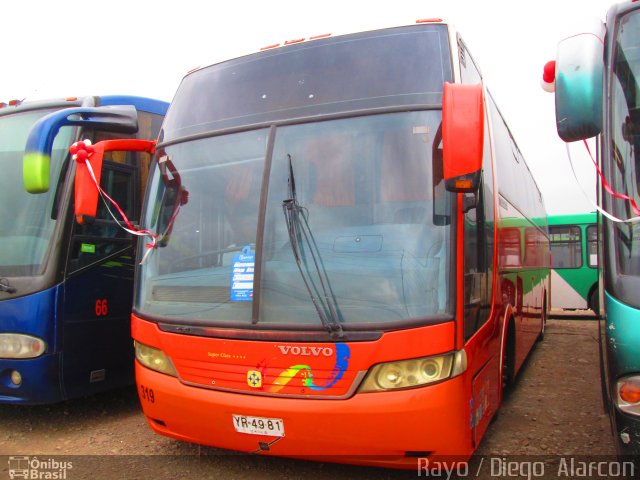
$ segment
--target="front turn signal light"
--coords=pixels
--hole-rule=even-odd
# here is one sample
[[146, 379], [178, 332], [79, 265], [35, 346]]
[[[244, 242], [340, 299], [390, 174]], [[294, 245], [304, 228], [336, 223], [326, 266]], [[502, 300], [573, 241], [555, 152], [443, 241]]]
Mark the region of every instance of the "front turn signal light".
[[617, 393], [616, 404], [619, 409], [624, 412], [635, 415], [640, 415], [640, 376], [634, 375], [635, 376], [622, 377], [617, 382], [616, 389]]

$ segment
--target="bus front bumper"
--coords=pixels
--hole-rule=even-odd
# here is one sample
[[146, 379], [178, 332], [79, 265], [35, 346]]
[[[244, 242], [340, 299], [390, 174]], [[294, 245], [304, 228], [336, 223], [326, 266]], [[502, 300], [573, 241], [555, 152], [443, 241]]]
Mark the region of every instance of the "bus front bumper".
[[640, 417], [627, 414], [620, 411], [614, 407], [614, 417], [613, 432], [615, 437], [618, 454], [622, 456], [631, 456], [640, 457]]
[[[461, 377], [426, 387], [400, 391], [359, 394], [347, 399], [304, 399], [255, 395], [217, 391], [184, 385], [176, 378], [147, 369], [136, 362], [136, 380], [143, 411], [152, 429], [158, 433], [184, 441], [242, 452], [300, 458], [324, 461], [403, 468], [421, 468], [427, 458], [450, 462], [465, 462], [473, 451], [470, 406], [464, 399], [464, 386]], [[234, 415], [282, 420], [284, 436], [271, 436], [238, 432], [234, 424]]]
[[[64, 400], [64, 396], [61, 385], [60, 372], [60, 358], [58, 354], [51, 354], [31, 359], [12, 359], [0, 358], [0, 403], [6, 403], [32, 405], [55, 403]], [[15, 384], [13, 380], [16, 376], [13, 372], [18, 372], [21, 380], [19, 384]]]

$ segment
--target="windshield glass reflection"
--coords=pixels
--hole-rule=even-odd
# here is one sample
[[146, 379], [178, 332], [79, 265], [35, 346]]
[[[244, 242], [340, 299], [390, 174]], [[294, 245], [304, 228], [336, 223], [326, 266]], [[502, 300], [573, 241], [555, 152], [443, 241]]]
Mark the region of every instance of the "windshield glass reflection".
[[27, 137], [31, 127], [35, 121], [53, 110], [39, 110], [0, 117], [0, 167], [4, 180], [0, 195], [0, 275], [7, 277], [36, 275], [42, 273], [56, 221], [53, 217], [55, 191], [63, 162], [67, 155], [73, 129], [69, 127], [62, 128], [55, 140], [51, 157], [50, 182], [51, 187], [47, 193], [39, 194], [26, 193], [22, 179], [22, 161]]
[[[345, 328], [429, 317], [447, 313], [449, 293], [449, 201], [442, 184], [439, 110], [374, 116], [277, 128], [271, 141], [269, 129], [197, 140], [167, 147], [163, 153], [171, 159], [188, 194], [188, 202], [182, 206], [172, 226], [170, 238], [141, 265], [136, 307], [146, 314], [178, 318], [198, 323], [323, 328], [323, 312], [334, 329], [337, 323]], [[148, 228], [158, 232], [159, 219], [165, 218], [168, 190], [157, 168], [153, 175], [145, 221]], [[293, 172], [299, 220], [287, 219], [283, 203], [290, 199]], [[273, 141], [273, 152], [270, 157], [268, 147]]]

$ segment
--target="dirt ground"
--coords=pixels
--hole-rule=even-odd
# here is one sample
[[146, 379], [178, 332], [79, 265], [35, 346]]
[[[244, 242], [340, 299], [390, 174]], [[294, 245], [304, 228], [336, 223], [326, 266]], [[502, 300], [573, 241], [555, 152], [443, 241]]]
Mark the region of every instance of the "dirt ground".
[[[0, 405], [0, 480], [10, 477], [18, 457], [25, 456], [43, 462], [40, 471], [50, 475], [40, 478], [91, 479], [218, 479], [299, 479], [349, 478], [376, 479], [415, 478], [417, 473], [267, 457], [247, 456], [180, 442], [157, 435], [150, 430], [141, 412], [134, 387], [106, 394], [75, 400], [51, 406], [28, 407]], [[545, 339], [537, 345], [476, 453], [489, 457], [512, 458], [524, 456], [542, 461], [557, 455], [578, 455], [590, 458], [614, 455], [610, 429], [600, 398], [596, 320], [553, 319], [548, 322]], [[479, 478], [497, 478], [486, 465], [473, 475]]]

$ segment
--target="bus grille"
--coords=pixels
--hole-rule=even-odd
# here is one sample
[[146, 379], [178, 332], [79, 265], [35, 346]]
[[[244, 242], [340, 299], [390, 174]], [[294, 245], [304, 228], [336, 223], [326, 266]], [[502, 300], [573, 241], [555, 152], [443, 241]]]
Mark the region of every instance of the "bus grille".
[[[313, 387], [305, 386], [307, 378], [311, 378], [306, 370], [294, 372], [292, 368], [278, 367], [268, 367], [235, 363], [227, 363], [176, 358], [174, 356], [173, 360], [182, 382], [190, 385], [219, 390], [240, 392], [261, 395], [302, 397], [307, 398], [345, 398], [353, 394], [353, 390], [360, 382], [364, 373], [346, 369], [340, 382], [334, 386], [335, 371], [330, 369], [313, 369], [313, 381], [317, 386]], [[261, 383], [259, 388], [252, 387], [248, 380], [248, 375], [255, 370], [260, 371]]]
[[152, 298], [157, 301], [176, 302], [207, 303], [226, 303], [230, 301], [229, 291], [229, 287], [199, 287], [191, 286], [187, 287], [171, 286], [154, 286], [152, 292]]

